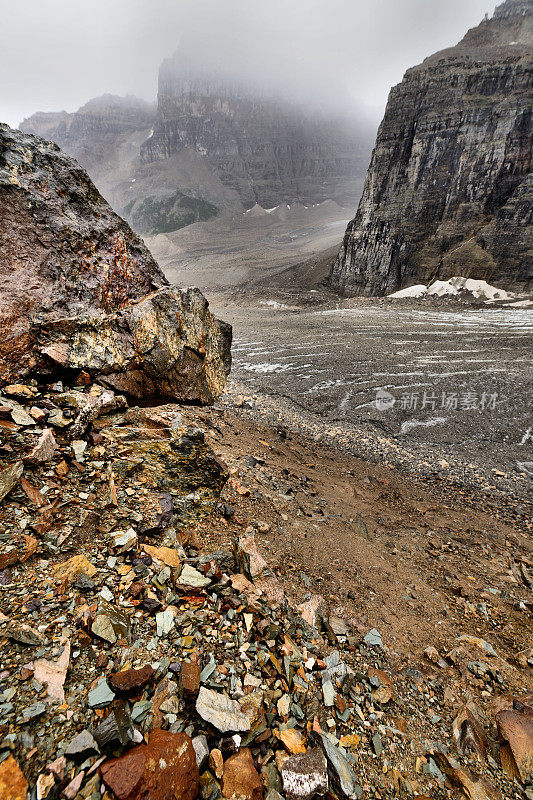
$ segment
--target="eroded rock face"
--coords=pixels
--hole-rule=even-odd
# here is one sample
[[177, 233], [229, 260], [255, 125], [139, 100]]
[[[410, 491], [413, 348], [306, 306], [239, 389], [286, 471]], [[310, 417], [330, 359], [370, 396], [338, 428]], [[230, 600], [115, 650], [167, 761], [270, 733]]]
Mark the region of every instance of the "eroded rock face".
[[213, 317], [201, 292], [196, 289], [180, 290], [174, 287], [166, 287], [135, 302], [115, 313], [96, 316], [70, 317], [42, 316], [32, 325], [32, 334], [43, 357], [43, 365], [50, 362], [64, 369], [85, 371], [120, 391], [137, 398], [164, 397], [189, 402], [212, 403], [222, 391], [231, 363], [231, 327]]
[[185, 42], [178, 51], [162, 63], [159, 74], [158, 111], [153, 133], [141, 147], [142, 162], [156, 166], [185, 150], [200, 154], [223, 185], [234, 193], [245, 207], [251, 207], [256, 203], [268, 207], [298, 199], [304, 203], [318, 203], [330, 198], [344, 205], [354, 204], [359, 196], [370, 150], [371, 130], [363, 121], [354, 117], [338, 120], [307, 113], [295, 104], [274, 99], [225, 77], [200, 73], [195, 68]]
[[112, 210], [77, 163], [62, 153], [55, 145], [0, 124], [0, 322], [3, 334], [0, 344], [0, 380], [15, 380], [36, 366], [46, 369], [86, 370], [94, 377], [104, 375], [108, 383], [137, 397], [163, 396], [187, 402], [210, 403], [222, 390], [230, 365], [231, 328], [215, 319], [209, 311], [207, 302], [198, 290], [181, 291], [170, 286], [140, 238]]
[[531, 225], [533, 214], [531, 68], [533, 49], [533, 3], [529, 0], [508, 0], [497, 8], [494, 16], [468, 32], [458, 46], [437, 53], [407, 72], [402, 83], [392, 89], [377, 139], [362, 198], [355, 218], [348, 226], [341, 250], [329, 276], [329, 285], [346, 295], [384, 295], [405, 286], [461, 275], [487, 280], [507, 288], [529, 288], [533, 277], [533, 238]]

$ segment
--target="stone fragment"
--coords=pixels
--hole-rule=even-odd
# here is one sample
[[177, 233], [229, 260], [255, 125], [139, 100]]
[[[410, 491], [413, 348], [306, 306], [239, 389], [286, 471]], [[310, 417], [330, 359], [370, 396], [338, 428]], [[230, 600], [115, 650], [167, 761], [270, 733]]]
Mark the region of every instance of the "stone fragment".
[[189, 564], [185, 564], [181, 572], [177, 582], [181, 586], [195, 588], [202, 588], [209, 585], [211, 582], [210, 578], [205, 576]]
[[103, 708], [109, 705], [114, 700], [115, 696], [114, 692], [109, 687], [105, 677], [102, 676], [98, 681], [95, 687], [88, 692], [88, 705], [92, 708]]
[[332, 787], [339, 797], [352, 799], [361, 798], [362, 792], [353, 769], [342, 749], [338, 747], [330, 740], [326, 734], [318, 734], [319, 742], [326, 757], [328, 764], [328, 772]]
[[26, 800], [27, 794], [28, 784], [16, 761], [10, 754], [5, 760], [0, 763], [0, 797], [3, 800]]
[[195, 698], [198, 694], [200, 686], [200, 681], [201, 669], [197, 659], [196, 661], [187, 662], [183, 662], [181, 666], [180, 679], [180, 683], [183, 694], [188, 698]]
[[167, 636], [174, 626], [174, 606], [167, 606], [166, 610], [156, 613], [156, 628], [157, 636], [162, 637]]
[[263, 788], [260, 777], [256, 769], [253, 761], [252, 754], [249, 748], [241, 748], [238, 752], [227, 759], [224, 765], [222, 788], [222, 796], [226, 798], [246, 798], [246, 800], [262, 800], [263, 796]]
[[55, 785], [55, 779], [53, 773], [47, 772], [49, 773], [42, 773], [38, 776], [36, 784], [36, 790], [37, 800], [46, 800]]
[[305, 754], [290, 756], [285, 759], [281, 767], [281, 774], [283, 785], [283, 792], [288, 800], [310, 800], [314, 797], [324, 795], [328, 789], [328, 781], [327, 764], [324, 755], [319, 747], [309, 749]]
[[368, 645], [374, 647], [383, 647], [383, 644], [381, 636], [377, 630], [378, 629], [372, 628], [363, 638], [363, 642]]
[[288, 751], [290, 753], [294, 755], [298, 754], [302, 754], [306, 752], [306, 748], [304, 740], [301, 734], [295, 728], [291, 728], [287, 729], [274, 731], [275, 736], [281, 741]]
[[42, 637], [38, 632], [25, 623], [20, 623], [13, 620], [8, 626], [5, 632], [12, 640], [25, 645], [34, 647], [42, 643]]
[[0, 471], [0, 503], [18, 483], [20, 478], [23, 473], [23, 461], [18, 461], [13, 464]]
[[70, 758], [78, 758], [82, 760], [90, 754], [100, 752], [97, 743], [91, 733], [87, 730], [83, 730], [70, 741], [65, 750], [65, 755]]
[[533, 776], [533, 707], [524, 706], [522, 711], [512, 709], [500, 711], [495, 717], [500, 740], [500, 756], [503, 767], [508, 774], [524, 783], [532, 782]]
[[90, 578], [94, 577], [98, 571], [96, 567], [89, 561], [85, 555], [80, 554], [66, 561], [56, 565], [53, 569], [53, 575], [55, 579], [67, 584], [71, 583], [78, 575], [83, 574]]
[[314, 594], [306, 601], [297, 607], [297, 610], [299, 614], [305, 622], [312, 627], [318, 627], [319, 614], [326, 612], [326, 601], [320, 594]]
[[222, 752], [218, 748], [214, 748], [211, 752], [209, 756], [209, 767], [217, 779], [222, 778], [224, 770], [224, 764]]
[[248, 716], [242, 712], [239, 704], [225, 695], [201, 686], [196, 704], [196, 709], [198, 713], [205, 721], [210, 723], [219, 731], [223, 733], [230, 732], [244, 732], [250, 730], [250, 720]]
[[130, 527], [125, 531], [116, 531], [111, 534], [110, 544], [113, 550], [118, 554], [122, 554], [126, 552], [134, 551], [137, 549], [138, 541], [138, 537], [134, 529]]
[[163, 546], [159, 547], [143, 544], [142, 546], [143, 550], [147, 553], [154, 559], [172, 568], [178, 568], [181, 564], [181, 560], [176, 550], [172, 548]]
[[126, 612], [122, 611], [115, 605], [102, 598], [99, 603], [98, 612], [91, 627], [92, 633], [113, 645], [119, 639], [125, 639], [129, 644], [130, 638], [130, 617]]
[[190, 738], [182, 733], [171, 733], [160, 730], [154, 730], [149, 735], [148, 744], [141, 744], [135, 747], [122, 756], [105, 762], [100, 769], [102, 779], [117, 800], [195, 800], [199, 786], [199, 774], [195, 752]]
[[81, 770], [68, 784], [63, 790], [62, 795], [68, 800], [74, 800], [78, 794], [84, 779], [85, 775], [85, 771]]
[[60, 703], [64, 702], [64, 685], [69, 665], [71, 648], [68, 640], [64, 645], [62, 653], [55, 662], [42, 659], [35, 661], [34, 666], [34, 678], [47, 687], [47, 696], [50, 701]]
[[40, 701], [36, 701], [36, 702], [27, 707], [22, 710], [22, 717], [25, 722], [29, 722], [43, 715], [46, 711], [46, 707], [44, 703]]
[[125, 670], [117, 673], [113, 673], [108, 676], [107, 682], [110, 687], [115, 693], [128, 695], [131, 694], [136, 694], [143, 690], [154, 678], [154, 671], [152, 665], [147, 665], [141, 668]]
[[192, 739], [192, 744], [195, 751], [197, 765], [200, 772], [202, 772], [208, 761], [210, 753], [206, 735], [198, 735]]
[[235, 548], [236, 558], [239, 564], [241, 571], [252, 581], [266, 571], [268, 571], [268, 564], [260, 553], [253, 535], [238, 538]]
[[385, 704], [394, 698], [394, 687], [390, 676], [382, 670], [372, 668], [368, 668], [368, 676], [372, 679], [373, 683], [377, 681], [380, 684], [372, 690], [372, 697], [379, 703]]
[[132, 719], [126, 705], [122, 703], [114, 704], [113, 711], [98, 725], [94, 732], [94, 737], [100, 749], [115, 748], [118, 746], [125, 746], [136, 741], [136, 736], [137, 732], [133, 726]]

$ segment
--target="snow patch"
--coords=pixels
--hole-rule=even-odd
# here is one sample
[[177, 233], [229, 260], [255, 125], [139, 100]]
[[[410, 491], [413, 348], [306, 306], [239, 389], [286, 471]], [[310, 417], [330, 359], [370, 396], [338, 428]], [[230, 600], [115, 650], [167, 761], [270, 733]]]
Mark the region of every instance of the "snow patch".
[[464, 293], [469, 293], [475, 298], [488, 303], [496, 301], [515, 299], [516, 295], [491, 285], [485, 281], [455, 276], [446, 281], [438, 280], [428, 286], [421, 284], [406, 288], [388, 295], [393, 298], [404, 298], [409, 297], [414, 298], [431, 297], [456, 297]]

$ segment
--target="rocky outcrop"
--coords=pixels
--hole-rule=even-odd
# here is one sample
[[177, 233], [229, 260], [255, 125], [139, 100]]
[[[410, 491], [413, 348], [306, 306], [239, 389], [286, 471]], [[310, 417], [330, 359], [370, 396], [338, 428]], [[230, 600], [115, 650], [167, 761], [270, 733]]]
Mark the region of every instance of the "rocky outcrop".
[[344, 205], [353, 204], [359, 197], [369, 152], [370, 129], [355, 118], [337, 120], [306, 112], [293, 104], [274, 99], [230, 80], [199, 72], [190, 65], [185, 49], [180, 49], [173, 57], [163, 61], [159, 76], [158, 113], [153, 133], [142, 146], [141, 153], [144, 164], [163, 162], [185, 149], [200, 154], [226, 187], [236, 195], [246, 208], [256, 203], [268, 207], [296, 199], [304, 203], [318, 203], [330, 198]]
[[383, 295], [409, 285], [450, 278], [455, 275], [483, 279], [506, 288], [529, 288], [533, 277], [533, 238], [532, 234], [533, 184], [531, 165], [533, 131], [532, 110], [533, 0], [508, 0], [496, 9], [494, 16], [468, 32], [457, 46], [436, 54], [407, 72], [402, 83], [392, 89], [378, 136], [356, 217], [349, 225], [338, 257], [329, 275], [329, 285], [346, 295]]
[[186, 292], [170, 287], [145, 245], [101, 197], [85, 172], [53, 144], [0, 125], [0, 318], [3, 334], [0, 344], [0, 379], [12, 380], [36, 367], [52, 374], [60, 370], [86, 370], [92, 377], [103, 376], [112, 384], [136, 396], [164, 396], [189, 402], [211, 402], [222, 390], [230, 364], [231, 328], [213, 318], [201, 293], [192, 289]]
[[298, 109], [294, 103], [280, 102], [235, 82], [200, 73], [191, 67], [190, 52], [186, 48], [161, 64], [158, 108], [137, 98], [106, 95], [92, 100], [75, 112], [37, 113], [21, 122], [21, 130], [52, 140], [81, 163], [112, 207], [143, 236], [174, 231], [196, 222], [209, 220], [221, 212], [238, 212], [258, 202], [268, 207], [297, 199], [311, 205], [331, 198], [351, 208], [360, 196], [374, 133], [370, 124], [354, 115], [339, 120]]

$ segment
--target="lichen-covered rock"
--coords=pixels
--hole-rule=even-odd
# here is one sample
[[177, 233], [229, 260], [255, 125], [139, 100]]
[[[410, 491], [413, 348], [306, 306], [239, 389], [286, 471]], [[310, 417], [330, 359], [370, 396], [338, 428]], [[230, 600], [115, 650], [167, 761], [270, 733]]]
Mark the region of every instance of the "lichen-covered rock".
[[15, 380], [33, 368], [87, 370], [94, 377], [105, 375], [108, 383], [136, 396], [165, 396], [187, 402], [209, 403], [221, 393], [230, 367], [231, 328], [212, 317], [206, 300], [198, 290], [181, 291], [170, 286], [142, 241], [103, 199], [80, 166], [51, 143], [0, 124], [0, 322], [3, 334], [0, 344], [0, 380]]
[[482, 279], [507, 288], [529, 288], [533, 277], [533, 213], [531, 67], [533, 52], [533, 3], [529, 0], [507, 0], [495, 10], [494, 16], [472, 29], [456, 47], [439, 52], [407, 72], [402, 82], [392, 89], [379, 131], [362, 198], [355, 219], [349, 224], [339, 255], [329, 275], [329, 285], [346, 295], [384, 295], [409, 285], [424, 284], [458, 275]]

